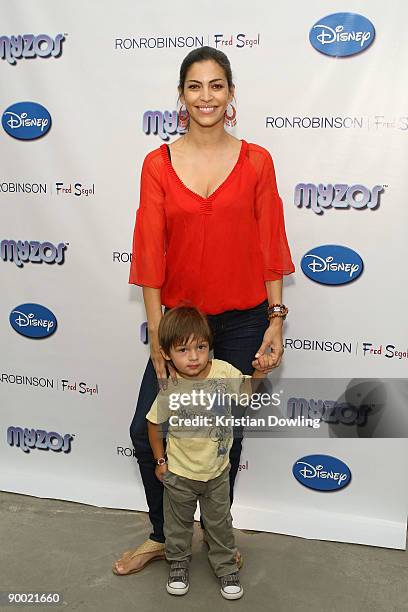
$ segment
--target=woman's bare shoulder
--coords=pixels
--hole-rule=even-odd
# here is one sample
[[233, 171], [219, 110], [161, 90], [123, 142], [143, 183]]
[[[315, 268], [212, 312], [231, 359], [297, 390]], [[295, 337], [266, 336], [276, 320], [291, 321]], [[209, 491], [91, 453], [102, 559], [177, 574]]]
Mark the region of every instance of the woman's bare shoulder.
[[184, 137], [182, 136], [181, 135], [178, 139], [168, 144], [169, 147], [171, 151], [177, 151], [181, 149], [183, 149], [184, 143]]

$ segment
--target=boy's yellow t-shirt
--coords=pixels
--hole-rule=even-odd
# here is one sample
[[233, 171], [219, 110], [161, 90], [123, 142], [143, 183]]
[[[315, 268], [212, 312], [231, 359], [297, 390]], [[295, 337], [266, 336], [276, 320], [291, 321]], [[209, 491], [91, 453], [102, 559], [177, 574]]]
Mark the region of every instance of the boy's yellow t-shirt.
[[169, 380], [167, 389], [160, 391], [146, 417], [151, 423], [164, 424], [170, 419], [168, 426], [166, 451], [169, 471], [186, 478], [202, 481], [208, 481], [220, 475], [229, 463], [229, 453], [233, 440], [231, 405], [231, 400], [238, 404], [240, 398], [243, 405], [252, 394], [251, 376], [245, 375], [229, 363], [218, 359], [213, 359], [208, 376], [204, 379], [188, 380], [177, 374], [178, 384], [174, 384]]

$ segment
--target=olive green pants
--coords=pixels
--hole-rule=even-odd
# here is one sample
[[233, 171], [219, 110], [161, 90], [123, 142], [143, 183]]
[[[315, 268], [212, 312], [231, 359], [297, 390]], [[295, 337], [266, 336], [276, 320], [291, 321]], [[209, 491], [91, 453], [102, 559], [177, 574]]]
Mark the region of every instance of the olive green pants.
[[163, 503], [164, 511], [164, 532], [166, 540], [166, 557], [168, 561], [190, 560], [194, 520], [194, 515], [198, 500], [200, 504], [201, 513], [205, 528], [209, 548], [208, 557], [215, 574], [219, 577], [238, 571], [235, 560], [235, 546], [230, 509], [229, 485], [229, 466], [218, 477], [207, 482], [188, 479], [167, 471], [163, 477], [164, 491]]

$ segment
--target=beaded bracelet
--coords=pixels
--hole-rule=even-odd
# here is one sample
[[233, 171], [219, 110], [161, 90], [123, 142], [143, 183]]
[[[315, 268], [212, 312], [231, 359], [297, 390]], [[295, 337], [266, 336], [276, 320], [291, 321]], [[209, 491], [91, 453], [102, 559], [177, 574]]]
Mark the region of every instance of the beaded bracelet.
[[284, 321], [289, 311], [289, 309], [283, 304], [273, 304], [268, 307], [268, 319], [270, 320], [273, 318], [277, 317], [282, 318]]

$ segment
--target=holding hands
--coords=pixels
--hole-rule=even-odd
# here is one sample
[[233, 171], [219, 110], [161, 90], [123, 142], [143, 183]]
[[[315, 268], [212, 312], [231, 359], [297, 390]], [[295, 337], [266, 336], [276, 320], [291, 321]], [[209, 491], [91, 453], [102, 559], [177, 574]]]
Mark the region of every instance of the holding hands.
[[[252, 365], [256, 371], [265, 375], [271, 372], [275, 368], [279, 366], [281, 362], [284, 350], [282, 332], [282, 321], [277, 322], [275, 318], [275, 322], [271, 323], [265, 332], [262, 344], [255, 355], [255, 359], [252, 363]], [[266, 352], [269, 348], [271, 352]]]
[[272, 371], [276, 366], [276, 356], [272, 353], [266, 353], [263, 355], [261, 355], [256, 359], [252, 361], [252, 365], [256, 372], [261, 373], [265, 375]]

